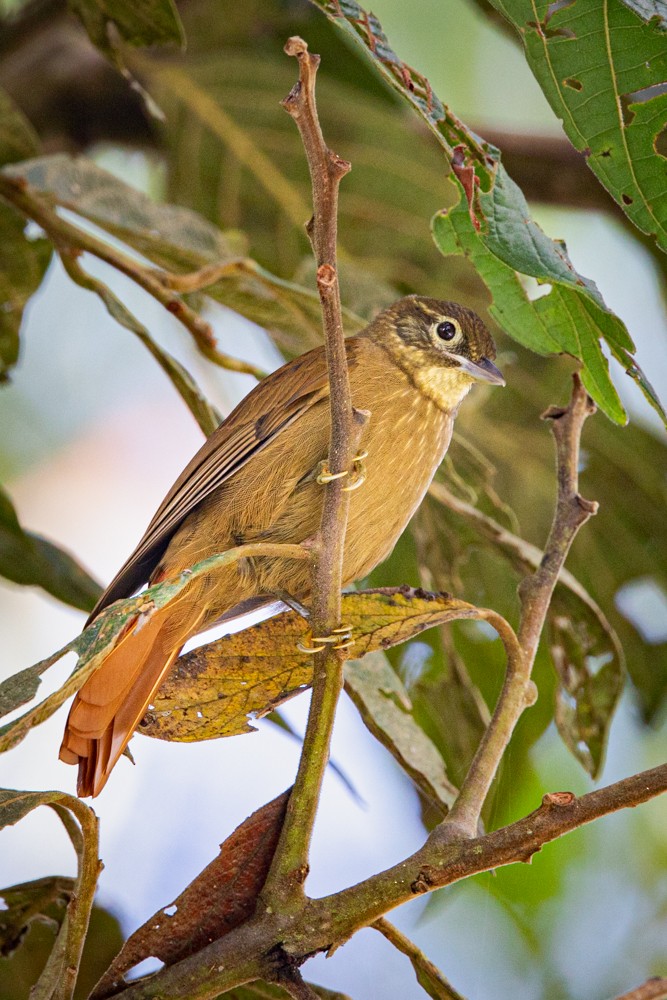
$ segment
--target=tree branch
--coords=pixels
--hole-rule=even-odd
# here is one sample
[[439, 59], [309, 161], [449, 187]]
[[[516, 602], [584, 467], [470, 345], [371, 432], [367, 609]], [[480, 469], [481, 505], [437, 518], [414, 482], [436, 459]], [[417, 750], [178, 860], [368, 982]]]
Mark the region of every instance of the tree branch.
[[[307, 227], [317, 266], [317, 284], [321, 302], [330, 390], [330, 414], [331, 418], [328, 469], [333, 476], [345, 475], [351, 466], [367, 416], [353, 410], [347, 366], [336, 261], [338, 186], [351, 165], [327, 148], [322, 135], [315, 102], [315, 80], [320, 56], [309, 53], [306, 43], [298, 37], [289, 38], [284, 51], [299, 60], [299, 79], [282, 104], [300, 129], [312, 183], [314, 214]], [[299, 767], [287, 811], [284, 828], [262, 896], [266, 908], [297, 908], [303, 900], [303, 886], [308, 870], [309, 847], [327, 761], [336, 708], [343, 681], [343, 659], [331, 643], [315, 656], [313, 683], [309, 715]], [[340, 624], [340, 599], [345, 535], [350, 497], [341, 478], [334, 478], [324, 485], [323, 507], [316, 546], [311, 613], [312, 635], [329, 637]]]
[[556, 792], [545, 795], [539, 808], [524, 819], [481, 837], [445, 843], [436, 829], [419, 851], [391, 868], [345, 890], [317, 900], [306, 900], [301, 913], [265, 912], [192, 956], [122, 991], [123, 1000], [174, 1000], [187, 997], [199, 1000], [213, 1000], [221, 993], [254, 978], [266, 978], [277, 942], [297, 965], [319, 951], [327, 951], [342, 943], [362, 927], [375, 923], [384, 913], [424, 893], [463, 880], [469, 876], [519, 862], [528, 863], [543, 845], [603, 816], [625, 808], [636, 806], [667, 791], [667, 763], [577, 798], [572, 792]]
[[[530, 678], [539, 641], [555, 586], [574, 538], [579, 529], [597, 510], [597, 503], [585, 500], [578, 493], [579, 446], [583, 425], [587, 417], [595, 411], [595, 406], [583, 387], [579, 376], [574, 374], [571, 402], [566, 408], [550, 407], [542, 417], [551, 420], [556, 447], [558, 493], [555, 512], [544, 554], [535, 572], [520, 583], [521, 618], [518, 635], [519, 649], [509, 657], [505, 681], [492, 718], [482, 739], [453, 807], [434, 833], [444, 840], [475, 836], [483, 806], [503, 755], [518, 721], [525, 708], [534, 703], [537, 693]], [[504, 620], [498, 623], [489, 619], [500, 635]]]
[[211, 326], [204, 320], [181, 298], [166, 287], [153, 270], [142, 265], [123, 252], [76, 226], [58, 214], [45, 198], [35, 191], [22, 179], [0, 174], [0, 196], [25, 216], [40, 225], [59, 251], [74, 255], [83, 252], [88, 252], [130, 278], [167, 309], [190, 333], [199, 351], [209, 360], [225, 369], [250, 374], [260, 379], [266, 374], [250, 363], [237, 359], [218, 350]]
[[617, 997], [616, 1000], [666, 1000], [667, 996], [667, 978], [661, 977], [652, 977], [641, 985]]

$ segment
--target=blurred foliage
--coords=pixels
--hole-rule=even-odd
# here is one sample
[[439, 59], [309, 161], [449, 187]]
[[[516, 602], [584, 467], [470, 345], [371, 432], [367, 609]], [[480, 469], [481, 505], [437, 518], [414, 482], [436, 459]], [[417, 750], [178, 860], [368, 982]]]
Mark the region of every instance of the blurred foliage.
[[[458, 436], [438, 477], [458, 504], [433, 491], [390, 558], [369, 578], [373, 587], [400, 584], [447, 590], [517, 621], [516, 585], [547, 537], [555, 496], [552, 441], [538, 417], [548, 404], [566, 401], [573, 361], [530, 353], [564, 349], [589, 364], [589, 387], [616, 420], [623, 417], [597, 343], [602, 331], [624, 363], [631, 345], [623, 328], [573, 270], [563, 248], [539, 234], [519, 193], [499, 167], [495, 149], [467, 131], [409, 67], [402, 77], [393, 51], [378, 45], [371, 55], [422, 117], [410, 112], [337, 28], [308, 3], [266, 0], [213, 8], [209, 0], [190, 0], [180, 12], [188, 42], [186, 55], [138, 55], [116, 40], [111, 49], [106, 23], [111, 18], [125, 42], [180, 41], [179, 17], [168, 2], [104, 5], [80, 1], [76, 5], [94, 41], [146, 87], [165, 115], [155, 127], [165, 178], [165, 204], [157, 204], [86, 160], [42, 154], [35, 131], [15, 105], [0, 93], [0, 163], [57, 213], [74, 213], [76, 226], [91, 223], [130, 259], [179, 275], [222, 267], [194, 288], [174, 290], [175, 299], [197, 308], [206, 294], [266, 327], [285, 354], [296, 354], [319, 342], [320, 316], [304, 224], [310, 212], [307, 167], [292, 123], [278, 105], [294, 82], [294, 68], [281, 52], [286, 36], [300, 33], [323, 58], [318, 85], [319, 108], [327, 142], [354, 165], [340, 192], [341, 283], [349, 333], [399, 294], [417, 292], [464, 301], [520, 342], [498, 339], [508, 387], [500, 394], [478, 388], [457, 422]], [[539, 702], [520, 720], [484, 820], [494, 826], [531, 811], [542, 792], [531, 750], [555, 718], [567, 748], [592, 775], [598, 773], [623, 676], [623, 653], [643, 720], [658, 722], [667, 696], [667, 642], [648, 639], [616, 606], [620, 589], [636, 580], [667, 593], [666, 443], [635, 423], [621, 431], [599, 415], [585, 426], [580, 487], [585, 496], [601, 502], [600, 513], [581, 531], [567, 565], [576, 585], [560, 586], [535, 667]], [[663, 79], [664, 38], [656, 22], [641, 23], [628, 4], [614, 3], [614, 30], [628, 30], [638, 47], [648, 38], [650, 65], [629, 66], [636, 49], [619, 47], [600, 61], [602, 3], [587, 5], [591, 49], [575, 47], [568, 32], [583, 31], [578, 4], [540, 5], [530, 29], [520, 0], [495, 3], [521, 32], [537, 78], [556, 77], [545, 89], [577, 147], [591, 146], [590, 164], [639, 228], [659, 234], [664, 223], [665, 190], [655, 180], [664, 152], [664, 93], [652, 88]], [[367, 722], [422, 788], [448, 775], [461, 782], [502, 684], [504, 653], [475, 622], [439, 627], [388, 653], [394, 676], [383, 657], [374, 680], [357, 676], [354, 697]], [[5, 204], [0, 205], [0, 371], [17, 361], [22, 310], [41, 282], [54, 247]], [[8, 499], [0, 537], [0, 570], [12, 579], [40, 586], [80, 607], [90, 607], [97, 585], [52, 544], [23, 531]], [[545, 946], [531, 922], [532, 907], [555, 896], [563, 887], [566, 863], [583, 851], [589, 831], [570, 846], [560, 842], [536, 860], [541, 877], [516, 867], [478, 880], [500, 900], [534, 954], [544, 956]], [[103, 297], [115, 318], [142, 337], [203, 425], [214, 423], [215, 411], [105, 286], [69, 268], [76, 281]], [[49, 950], [53, 931], [37, 919], [9, 964], [0, 963], [0, 993], [12, 1000], [25, 981]], [[94, 913], [91, 928], [102, 970], [121, 940], [110, 917]], [[429, 779], [399, 747], [395, 716], [408, 743], [413, 733], [436, 759]], [[531, 302], [514, 268], [558, 287]], [[361, 9], [350, 0], [334, 5], [321, 1], [319, 7], [343, 10], [352, 26]], [[622, 111], [605, 81], [616, 72], [624, 76]], [[565, 995], [556, 972], [545, 971], [546, 997]], [[588, 92], [593, 88], [606, 125], [598, 137]], [[239, 997], [280, 995], [258, 984], [236, 991]], [[429, 128], [438, 132], [460, 183], [459, 189]], [[454, 157], [458, 136], [472, 162]], [[364, 40], [383, 38], [376, 20]], [[428, 232], [433, 216], [440, 254]], [[503, 212], [515, 221], [502, 232]], [[425, 822], [437, 818], [425, 803]]]

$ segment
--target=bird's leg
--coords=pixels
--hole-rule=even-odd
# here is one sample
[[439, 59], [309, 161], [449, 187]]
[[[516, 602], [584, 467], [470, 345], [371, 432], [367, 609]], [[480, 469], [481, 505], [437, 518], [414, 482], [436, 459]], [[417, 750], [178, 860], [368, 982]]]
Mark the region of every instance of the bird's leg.
[[364, 450], [358, 453], [353, 460], [351, 471], [352, 474], [347, 486], [343, 487], [343, 491], [353, 491], [360, 487], [364, 482], [366, 478], [366, 471], [364, 463], [364, 459], [368, 457], [368, 451]]
[[274, 589], [270, 593], [297, 613], [307, 621], [310, 617], [310, 610], [298, 600], [286, 591], [278, 589]]

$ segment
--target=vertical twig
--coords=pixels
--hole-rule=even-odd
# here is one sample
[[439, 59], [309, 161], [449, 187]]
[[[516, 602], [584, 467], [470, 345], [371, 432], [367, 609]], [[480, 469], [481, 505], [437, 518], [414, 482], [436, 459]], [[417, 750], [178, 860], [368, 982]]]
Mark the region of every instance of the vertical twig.
[[[551, 429], [555, 439], [558, 489], [555, 513], [542, 560], [534, 573], [523, 580], [519, 587], [521, 615], [518, 637], [519, 648], [515, 657], [509, 656], [506, 678], [493, 715], [450, 813], [434, 832], [434, 839], [447, 841], [461, 837], [476, 837], [483, 805], [513, 731], [524, 709], [534, 702], [536, 693], [530, 678], [539, 641], [555, 586], [571, 545], [580, 527], [597, 511], [598, 503], [581, 498], [578, 491], [579, 444], [585, 419], [595, 411], [595, 405], [586, 392], [579, 377], [575, 373], [571, 400], [567, 407], [550, 407], [542, 417], [551, 421]], [[489, 621], [500, 631], [502, 621]]]
[[[342, 178], [349, 170], [351, 165], [326, 147], [319, 123], [315, 100], [315, 80], [320, 57], [309, 52], [306, 42], [297, 37], [291, 37], [284, 50], [299, 61], [299, 78], [282, 105], [297, 124], [304, 146], [312, 183], [314, 212], [307, 227], [317, 266], [317, 286], [321, 301], [330, 391], [331, 422], [328, 467], [333, 475], [350, 469], [367, 415], [353, 409], [352, 405], [343, 330], [336, 258], [338, 188]], [[327, 647], [315, 656], [311, 703], [301, 758], [281, 837], [262, 896], [267, 909], [279, 903], [283, 909], [303, 899], [303, 883], [307, 875], [309, 848], [324, 773], [327, 765], [335, 712], [342, 685], [342, 658], [336, 650]], [[323, 509], [315, 552], [311, 617], [312, 635], [327, 636], [340, 624], [340, 600], [345, 534], [350, 496], [339, 478], [324, 485]]]

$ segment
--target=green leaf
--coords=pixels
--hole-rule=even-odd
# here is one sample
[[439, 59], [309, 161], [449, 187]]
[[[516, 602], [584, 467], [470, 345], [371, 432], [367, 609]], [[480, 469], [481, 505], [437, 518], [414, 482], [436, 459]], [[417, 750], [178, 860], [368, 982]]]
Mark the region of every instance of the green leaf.
[[456, 796], [456, 789], [448, 777], [442, 756], [416, 720], [412, 712], [412, 705], [406, 689], [384, 654], [378, 651], [367, 654], [362, 660], [349, 661], [345, 667], [345, 689], [359, 711], [362, 719], [369, 730], [392, 755], [406, 773], [410, 776], [421, 793], [440, 806], [442, 813], [448, 811]]
[[549, 644], [560, 682], [556, 695], [555, 721], [561, 737], [572, 753], [593, 778], [598, 778], [601, 769], [611, 720], [623, 688], [624, 672], [620, 665], [622, 659], [619, 648], [609, 648], [609, 631], [593, 619], [572, 618], [569, 614], [559, 613], [559, 600], [555, 594], [549, 613]]
[[[613, 352], [627, 368], [633, 359], [629, 355], [634, 348], [622, 322], [607, 309], [594, 284], [576, 272], [562, 243], [548, 238], [532, 220], [523, 195], [503, 168], [498, 150], [475, 135], [434, 94], [428, 80], [401, 60], [391, 48], [378, 20], [353, 0], [311, 0], [366, 49], [378, 70], [388, 83], [404, 97], [425, 121], [442, 147], [460, 187], [459, 215], [463, 214], [463, 194], [472, 233], [478, 236], [480, 250], [490, 253], [490, 268], [499, 262], [511, 270], [534, 277], [541, 283], [550, 283], [571, 294], [557, 297], [550, 304], [557, 309], [557, 331], [533, 329], [530, 347], [543, 353], [566, 350], [582, 361], [584, 381], [589, 392], [612, 419], [620, 423], [625, 422], [625, 413], [610, 378], [598, 341], [604, 337]], [[495, 308], [505, 314], [517, 310], [517, 296], [509, 281], [500, 282]], [[455, 240], [442, 240], [455, 248], [444, 251], [462, 253]], [[518, 324], [512, 322], [508, 330], [513, 336]]]
[[75, 879], [58, 876], [52, 876], [0, 890], [0, 897], [4, 902], [4, 908], [0, 909], [0, 956], [7, 958], [17, 949], [33, 921], [40, 921], [57, 930], [62, 924], [75, 884]]
[[51, 242], [43, 238], [27, 239], [24, 233], [26, 222], [9, 207], [0, 202], [0, 383], [6, 380], [9, 369], [16, 363], [19, 352], [19, 334], [25, 305], [41, 283], [51, 258], [52, 250]]
[[171, 44], [182, 46], [184, 42], [184, 32], [173, 0], [69, 0], [70, 7], [81, 19], [93, 43], [106, 53], [117, 45], [112, 37], [114, 28], [122, 40], [135, 47]]
[[6, 92], [0, 88], [0, 166], [12, 162], [23, 160], [38, 155], [40, 151], [40, 140], [29, 121], [18, 108]]
[[101, 586], [69, 555], [57, 546], [38, 535], [22, 530], [14, 508], [7, 494], [0, 487], [0, 574], [16, 583], [39, 586], [63, 602], [84, 610], [91, 610], [101, 591]]
[[563, 283], [553, 278], [551, 291], [535, 300], [530, 300], [515, 270], [494, 253], [475, 230], [462, 198], [456, 207], [435, 216], [432, 222], [433, 237], [443, 255], [466, 254], [494, 297], [489, 312], [510, 336], [536, 353], [565, 352], [582, 361], [582, 378], [588, 391], [608, 416], [618, 423], [625, 423], [625, 412], [609, 377], [607, 363], [599, 344], [600, 333], [604, 331], [609, 341], [630, 342], [620, 320], [599, 306], [594, 298], [574, 289], [569, 281]]
[[667, 158], [665, 122], [667, 115], [667, 50], [664, 33], [666, 10], [664, 3], [597, 0], [551, 4], [544, 0], [492, 0], [493, 5], [509, 20], [521, 38], [530, 67], [574, 146], [585, 153], [590, 168], [639, 230], [654, 236], [662, 249], [667, 251]]

